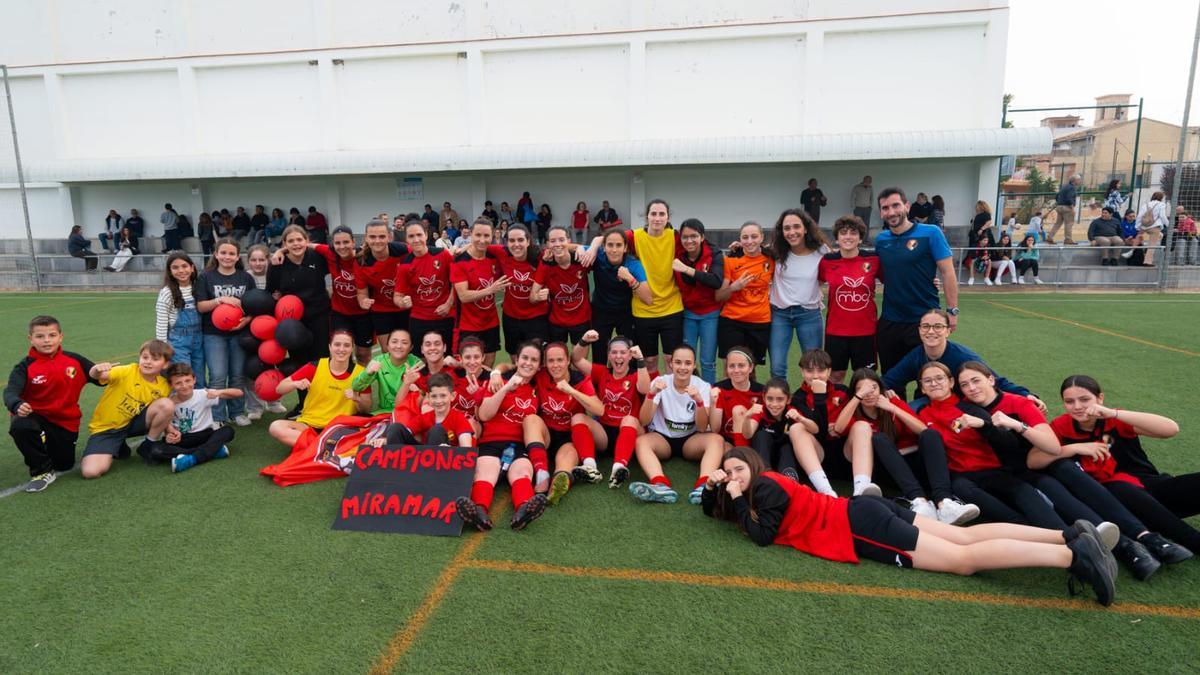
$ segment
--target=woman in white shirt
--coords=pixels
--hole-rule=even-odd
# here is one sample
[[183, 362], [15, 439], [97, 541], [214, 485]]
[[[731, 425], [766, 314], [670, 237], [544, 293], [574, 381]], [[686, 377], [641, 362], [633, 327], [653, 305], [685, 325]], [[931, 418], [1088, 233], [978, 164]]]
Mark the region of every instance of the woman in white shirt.
[[1147, 248], [1145, 253], [1143, 266], [1154, 266], [1154, 257], [1157, 252], [1153, 247], [1159, 246], [1163, 238], [1163, 233], [1168, 224], [1164, 199], [1166, 195], [1161, 191], [1157, 191], [1152, 194], [1151, 200], [1142, 206], [1138, 213], [1137, 220], [1137, 229], [1142, 233], [1144, 244]]
[[648, 430], [636, 439], [635, 451], [639, 464], [648, 478], [648, 482], [634, 482], [629, 485], [630, 493], [645, 502], [675, 503], [679, 496], [662, 470], [662, 462], [677, 455], [700, 464], [700, 475], [689, 495], [689, 503], [699, 504], [704, 485], [709, 475], [719, 467], [725, 443], [719, 434], [708, 433], [711, 386], [695, 374], [695, 350], [686, 345], [680, 345], [671, 353], [669, 365], [671, 372], [655, 377], [640, 409], [640, 421]]
[[829, 250], [817, 225], [807, 213], [798, 208], [784, 210], [778, 219], [773, 230], [771, 253], [776, 261], [773, 282], [770, 289], [771, 327], [769, 346], [771, 377], [787, 378], [788, 356], [794, 333], [799, 340], [801, 353], [822, 347], [824, 329], [821, 312], [821, 291], [818, 279], [818, 266], [821, 259]]

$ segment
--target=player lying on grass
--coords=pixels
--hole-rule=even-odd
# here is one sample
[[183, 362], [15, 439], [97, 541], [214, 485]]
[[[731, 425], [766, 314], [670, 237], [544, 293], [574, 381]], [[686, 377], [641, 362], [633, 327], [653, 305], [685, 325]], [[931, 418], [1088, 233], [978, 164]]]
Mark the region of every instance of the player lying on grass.
[[894, 566], [968, 575], [984, 570], [1029, 567], [1061, 568], [1069, 571], [1068, 587], [1071, 594], [1077, 594], [1076, 580], [1091, 586], [1099, 603], [1108, 607], [1114, 600], [1116, 563], [1096, 527], [1083, 520], [1062, 531], [1002, 523], [991, 523], [962, 528], [917, 514], [881, 497], [861, 496], [848, 499], [824, 495], [774, 472], [767, 471], [756, 451], [741, 446], [724, 453], [720, 469], [715, 470], [704, 485], [701, 502], [706, 515], [733, 522], [758, 545], [782, 544], [827, 560], [856, 563], [863, 557]]
[[532, 479], [534, 470], [527, 451], [524, 419], [537, 414], [538, 404], [537, 393], [532, 383], [541, 366], [541, 350], [537, 342], [527, 342], [517, 350], [515, 370], [496, 392], [486, 397], [479, 407], [479, 419], [483, 429], [478, 445], [479, 450], [470, 497], [459, 497], [456, 502], [458, 513], [465, 523], [482, 531], [490, 530], [493, 525], [489, 514], [497, 482], [502, 474], [506, 474], [510, 485], [514, 511], [509, 525], [515, 530], [521, 530], [544, 512], [547, 502], [545, 494], [534, 494]]

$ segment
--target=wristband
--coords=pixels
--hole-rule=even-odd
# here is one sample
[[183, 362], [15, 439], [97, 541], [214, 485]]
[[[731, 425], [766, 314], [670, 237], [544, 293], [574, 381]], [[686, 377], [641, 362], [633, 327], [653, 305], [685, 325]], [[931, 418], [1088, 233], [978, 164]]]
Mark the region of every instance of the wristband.
[[634, 362], [635, 370], [645, 368], [645, 363], [644, 359], [635, 359]]
[[694, 402], [697, 409], [700, 409], [705, 408], [705, 403], [701, 400], [699, 400], [693, 399], [693, 403]]

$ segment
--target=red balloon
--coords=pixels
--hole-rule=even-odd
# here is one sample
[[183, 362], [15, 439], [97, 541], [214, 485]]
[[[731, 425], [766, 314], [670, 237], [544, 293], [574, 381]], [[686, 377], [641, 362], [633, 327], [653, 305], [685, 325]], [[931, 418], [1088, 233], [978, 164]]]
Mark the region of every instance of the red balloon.
[[304, 307], [302, 302], [296, 295], [287, 295], [282, 297], [277, 301], [275, 309], [275, 318], [280, 321], [287, 319], [302, 319], [304, 312]]
[[255, 380], [254, 387], [255, 394], [263, 401], [272, 402], [281, 398], [281, 396], [277, 391], [277, 387], [286, 377], [277, 369], [263, 371]]
[[278, 321], [273, 316], [267, 315], [262, 315], [254, 318], [250, 324], [250, 330], [253, 335], [260, 340], [273, 340]]
[[279, 344], [275, 339], [265, 341], [259, 345], [258, 352], [259, 359], [264, 363], [271, 365], [276, 365], [283, 361], [286, 357], [286, 349]]
[[237, 306], [229, 304], [219, 304], [212, 312], [212, 320], [214, 325], [218, 330], [225, 331], [230, 331], [234, 329], [244, 316], [242, 309]]

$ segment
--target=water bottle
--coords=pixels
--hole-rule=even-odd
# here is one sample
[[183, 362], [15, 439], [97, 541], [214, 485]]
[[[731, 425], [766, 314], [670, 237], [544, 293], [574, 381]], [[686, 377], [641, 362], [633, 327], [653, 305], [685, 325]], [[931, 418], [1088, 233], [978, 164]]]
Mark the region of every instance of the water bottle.
[[514, 460], [516, 451], [516, 444], [509, 444], [504, 450], [501, 456], [501, 471], [503, 472], [508, 470]]

